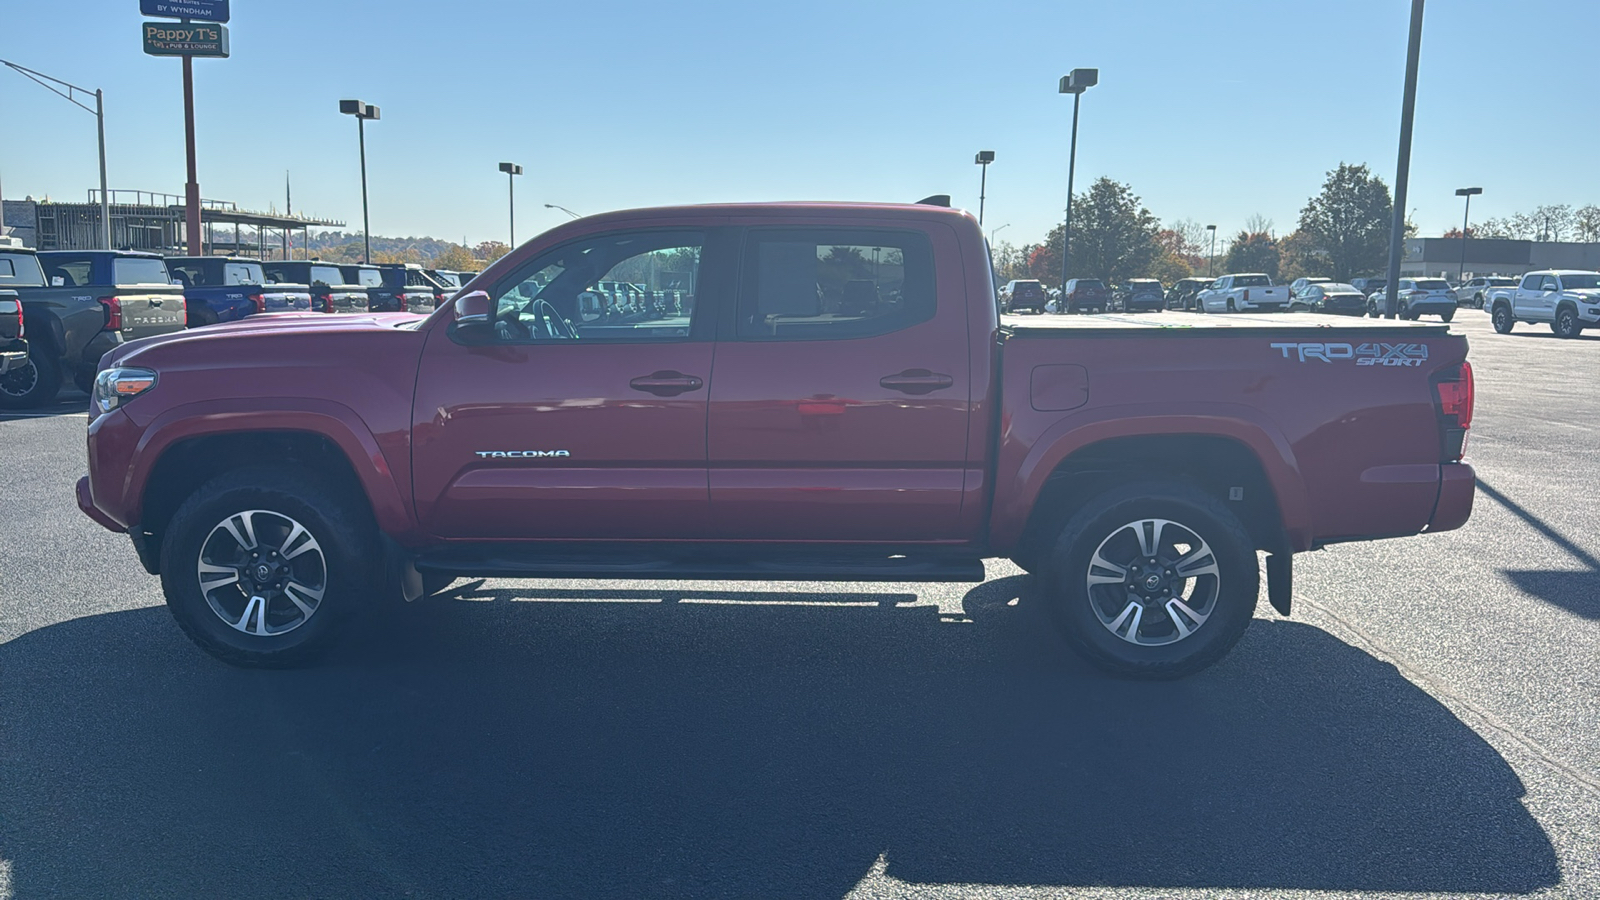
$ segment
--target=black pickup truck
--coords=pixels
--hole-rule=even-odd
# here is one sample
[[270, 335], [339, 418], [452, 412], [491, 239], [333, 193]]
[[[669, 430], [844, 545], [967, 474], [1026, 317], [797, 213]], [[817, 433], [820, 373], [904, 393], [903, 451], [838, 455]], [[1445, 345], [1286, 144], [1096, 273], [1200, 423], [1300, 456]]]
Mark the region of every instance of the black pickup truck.
[[[20, 298], [16, 291], [9, 289], [0, 289], [0, 381], [4, 380], [8, 373], [25, 365], [27, 361], [27, 345]], [[4, 262], [0, 262], [0, 272], [4, 272], [7, 268]]]
[[347, 281], [367, 287], [370, 311], [430, 313], [443, 298], [443, 288], [426, 275], [419, 265], [408, 264], [348, 264], [340, 266]]
[[127, 341], [184, 330], [187, 315], [181, 288], [173, 284], [161, 256], [127, 251], [35, 251], [23, 248], [0, 248], [0, 287], [16, 291], [22, 303], [29, 350], [27, 362], [0, 379], [0, 408], [36, 407], [52, 402], [67, 375], [83, 390], [90, 390], [101, 355]]
[[311, 309], [327, 313], [344, 313], [367, 312], [369, 308], [368, 289], [360, 284], [349, 281], [342, 266], [312, 260], [308, 261], [269, 261], [262, 264], [268, 282], [276, 282], [311, 285]]

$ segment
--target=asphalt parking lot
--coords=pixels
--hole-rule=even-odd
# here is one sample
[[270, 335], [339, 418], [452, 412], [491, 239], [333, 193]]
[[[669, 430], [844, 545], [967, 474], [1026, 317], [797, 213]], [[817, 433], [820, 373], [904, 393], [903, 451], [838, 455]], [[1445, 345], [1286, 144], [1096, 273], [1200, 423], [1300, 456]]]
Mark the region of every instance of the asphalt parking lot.
[[1179, 683], [1135, 684], [1101, 677], [1069, 653], [1029, 598], [1025, 577], [996, 561], [984, 586], [461, 581], [446, 595], [400, 611], [310, 670], [237, 671], [207, 658], [180, 633], [125, 538], [104, 531], [76, 511], [71, 486], [84, 469], [82, 395], [46, 412], [0, 420], [0, 897], [905, 897], [1600, 896], [1600, 468], [1590, 464], [1600, 428], [1600, 334], [1562, 342], [1540, 325], [1495, 336], [1484, 313], [1462, 309], [1453, 325], [1471, 338], [1479, 401], [1468, 454], [1482, 481], [1473, 520], [1459, 532], [1335, 548], [1298, 557], [1294, 617], [1280, 618], [1265, 605], [1237, 650], [1215, 669]]

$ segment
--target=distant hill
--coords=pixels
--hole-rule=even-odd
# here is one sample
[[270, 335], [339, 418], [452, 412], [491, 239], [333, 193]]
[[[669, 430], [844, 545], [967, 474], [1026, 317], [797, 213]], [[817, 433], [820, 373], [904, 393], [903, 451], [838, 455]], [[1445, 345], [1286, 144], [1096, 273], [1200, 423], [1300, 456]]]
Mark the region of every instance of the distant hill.
[[[371, 239], [372, 261], [416, 263], [438, 268], [478, 271], [507, 251], [505, 245], [495, 241], [484, 242], [472, 247], [431, 237], [389, 237], [374, 234]], [[360, 262], [363, 254], [362, 234], [358, 232], [329, 231], [311, 234], [309, 245], [311, 255], [330, 261], [343, 262]]]

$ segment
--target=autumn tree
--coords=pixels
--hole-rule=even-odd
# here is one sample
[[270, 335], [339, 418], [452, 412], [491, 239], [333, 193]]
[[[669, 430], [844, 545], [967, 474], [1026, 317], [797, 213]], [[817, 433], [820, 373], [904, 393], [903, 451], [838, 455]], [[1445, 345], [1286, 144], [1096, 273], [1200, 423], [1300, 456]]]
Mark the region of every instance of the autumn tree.
[[1298, 230], [1278, 241], [1279, 259], [1279, 279], [1289, 281], [1303, 277], [1329, 277], [1330, 264], [1325, 254], [1318, 250], [1313, 239], [1304, 232]]
[[474, 249], [474, 255], [477, 259], [482, 260], [486, 263], [492, 263], [507, 254], [511, 249], [506, 243], [494, 240], [479, 243]]
[[1310, 199], [1300, 213], [1299, 228], [1310, 240], [1316, 251], [1326, 255], [1331, 276], [1336, 281], [1346, 281], [1359, 274], [1380, 271], [1386, 266], [1393, 208], [1389, 190], [1382, 180], [1371, 173], [1367, 166], [1342, 163], [1329, 173], [1320, 194]]
[[1233, 240], [1223, 265], [1227, 272], [1240, 273], [1262, 272], [1276, 279], [1279, 270], [1280, 252], [1277, 241], [1264, 232], [1241, 231]]

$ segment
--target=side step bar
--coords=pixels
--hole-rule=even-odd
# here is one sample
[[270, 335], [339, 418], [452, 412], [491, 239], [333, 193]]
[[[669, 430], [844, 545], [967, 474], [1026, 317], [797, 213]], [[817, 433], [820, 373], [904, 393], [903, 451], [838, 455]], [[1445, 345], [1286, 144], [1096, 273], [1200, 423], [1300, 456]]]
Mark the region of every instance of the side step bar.
[[514, 548], [446, 548], [423, 552], [413, 563], [419, 572], [460, 576], [550, 579], [642, 579], [667, 580], [802, 581], [907, 582], [981, 582], [986, 579], [982, 562], [978, 558], [929, 556], [785, 555], [752, 558], [697, 555], [630, 553], [625, 550], [562, 552], [548, 548], [521, 550]]

